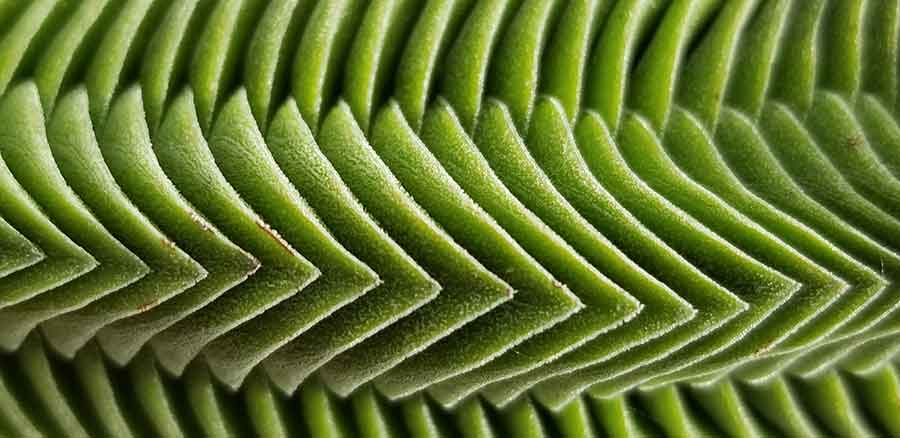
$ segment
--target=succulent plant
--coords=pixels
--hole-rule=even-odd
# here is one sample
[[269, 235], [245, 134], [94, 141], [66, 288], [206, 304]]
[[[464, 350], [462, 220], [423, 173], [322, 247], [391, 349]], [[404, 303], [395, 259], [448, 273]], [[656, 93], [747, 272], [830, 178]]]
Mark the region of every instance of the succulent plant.
[[0, 415], [0, 436], [310, 436], [515, 437], [546, 436], [900, 436], [900, 205], [900, 0], [0, 0]]

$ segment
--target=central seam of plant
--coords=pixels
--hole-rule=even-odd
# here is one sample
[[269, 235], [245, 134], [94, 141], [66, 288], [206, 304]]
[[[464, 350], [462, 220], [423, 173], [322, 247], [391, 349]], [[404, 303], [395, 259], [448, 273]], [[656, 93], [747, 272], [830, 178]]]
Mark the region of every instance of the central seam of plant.
[[898, 120], [900, 5], [897, 0], [127, 0], [0, 0], [0, 348], [0, 432], [16, 436], [374, 435], [465, 436], [717, 435], [899, 435], [900, 378], [891, 360], [900, 349], [900, 131]]

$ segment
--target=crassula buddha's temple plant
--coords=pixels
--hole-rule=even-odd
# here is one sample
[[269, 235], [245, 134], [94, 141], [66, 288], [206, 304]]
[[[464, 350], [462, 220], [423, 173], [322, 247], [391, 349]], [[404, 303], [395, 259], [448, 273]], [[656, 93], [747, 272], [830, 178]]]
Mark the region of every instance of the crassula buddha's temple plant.
[[900, 436], [900, 246], [900, 0], [0, 0], [0, 435], [6, 437], [384, 436], [439, 437], [739, 436], [838, 437]]

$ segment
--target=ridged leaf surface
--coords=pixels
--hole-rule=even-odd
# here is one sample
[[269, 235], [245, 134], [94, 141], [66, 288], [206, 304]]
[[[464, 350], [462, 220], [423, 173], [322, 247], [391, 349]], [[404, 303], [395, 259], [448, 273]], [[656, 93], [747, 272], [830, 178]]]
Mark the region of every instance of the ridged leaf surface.
[[125, 0], [0, 0], [0, 430], [1, 436], [414, 436], [896, 436], [900, 430], [895, 414], [900, 390], [900, 116], [900, 3], [896, 0]]

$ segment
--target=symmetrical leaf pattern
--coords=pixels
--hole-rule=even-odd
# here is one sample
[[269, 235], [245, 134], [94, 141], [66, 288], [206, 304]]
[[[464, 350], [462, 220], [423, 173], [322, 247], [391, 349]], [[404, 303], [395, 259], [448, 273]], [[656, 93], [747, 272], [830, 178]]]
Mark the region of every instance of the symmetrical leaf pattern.
[[899, 436], [900, 307], [900, 0], [0, 0], [0, 348], [0, 436], [701, 436]]

